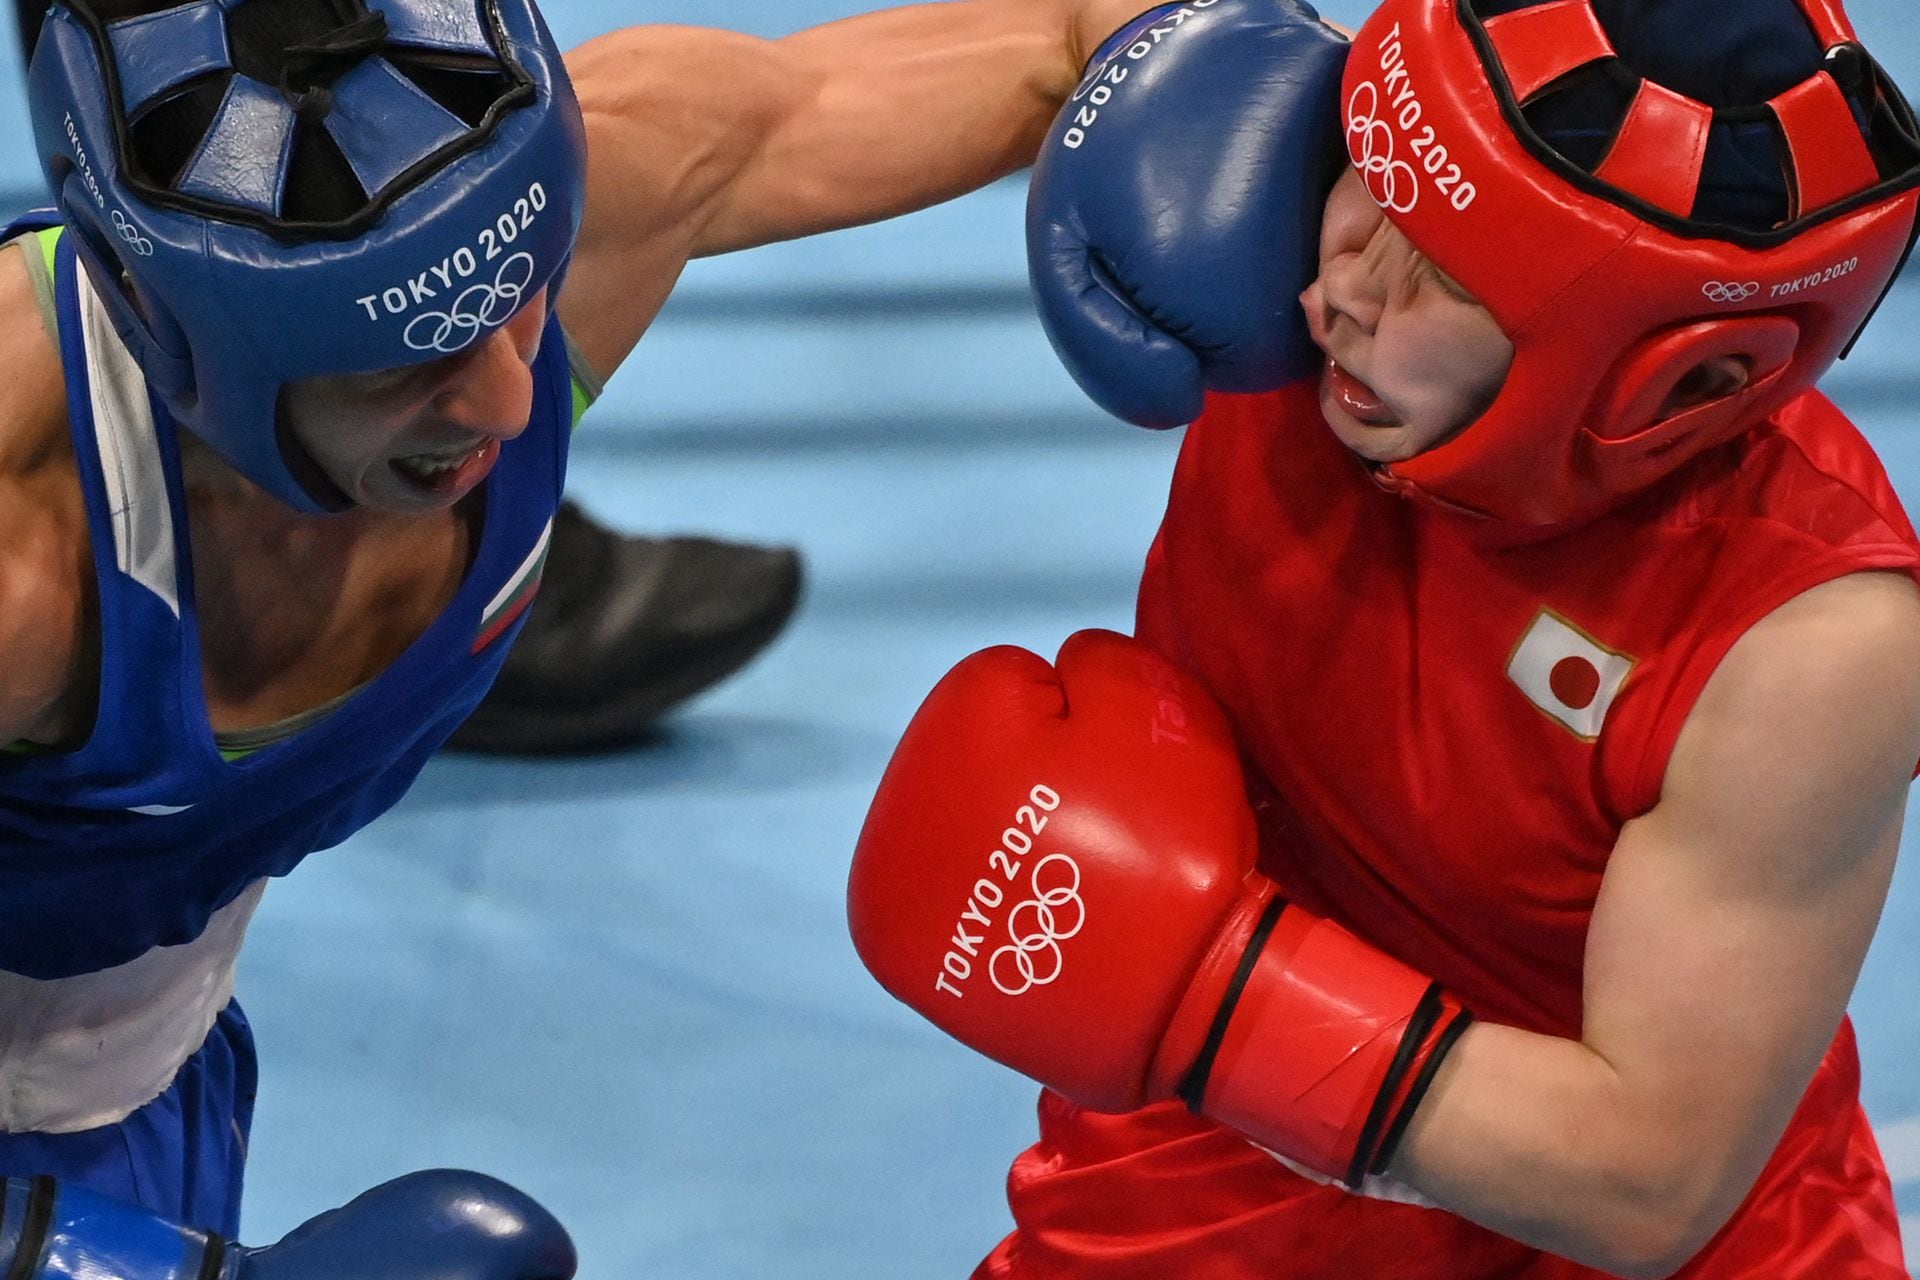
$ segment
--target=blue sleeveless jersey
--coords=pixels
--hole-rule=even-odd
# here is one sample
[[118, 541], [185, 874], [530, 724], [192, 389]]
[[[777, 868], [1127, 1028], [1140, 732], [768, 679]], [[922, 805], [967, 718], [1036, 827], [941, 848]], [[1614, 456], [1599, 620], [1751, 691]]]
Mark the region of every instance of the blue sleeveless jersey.
[[[101, 667], [97, 720], [84, 744], [72, 752], [0, 756], [0, 968], [40, 979], [96, 971], [198, 936], [209, 917], [257, 877], [284, 875], [310, 853], [338, 844], [397, 802], [435, 750], [475, 707], [496, 676], [536, 587], [564, 478], [573, 393], [558, 320], [549, 320], [535, 368], [535, 402], [528, 429], [505, 446], [487, 481], [484, 523], [472, 569], [446, 611], [388, 669], [317, 724], [232, 762], [216, 749], [206, 711], [176, 429], [113, 331], [65, 237], [55, 263], [56, 297], [72, 436], [85, 496], [99, 596]], [[50, 225], [27, 218], [6, 233]]]

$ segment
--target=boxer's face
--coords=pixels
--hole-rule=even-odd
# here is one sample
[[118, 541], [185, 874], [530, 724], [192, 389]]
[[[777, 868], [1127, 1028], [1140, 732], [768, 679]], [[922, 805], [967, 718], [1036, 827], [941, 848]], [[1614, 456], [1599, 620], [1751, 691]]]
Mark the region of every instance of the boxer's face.
[[292, 435], [354, 504], [406, 514], [446, 509], [479, 485], [497, 461], [499, 443], [519, 435], [530, 421], [533, 392], [532, 364], [538, 352], [547, 312], [545, 289], [532, 296], [514, 317], [461, 352], [427, 363], [389, 371], [296, 380], [285, 387], [280, 406]]
[[1336, 184], [1327, 201], [1321, 239], [1319, 276], [1300, 297], [1315, 342], [1329, 358], [1321, 380], [1320, 402], [1325, 418], [1342, 441], [1359, 456], [1377, 462], [1401, 462], [1437, 446], [1473, 421], [1491, 404], [1511, 364], [1514, 348], [1486, 310], [1419, 253], [1380, 211], [1351, 167]]

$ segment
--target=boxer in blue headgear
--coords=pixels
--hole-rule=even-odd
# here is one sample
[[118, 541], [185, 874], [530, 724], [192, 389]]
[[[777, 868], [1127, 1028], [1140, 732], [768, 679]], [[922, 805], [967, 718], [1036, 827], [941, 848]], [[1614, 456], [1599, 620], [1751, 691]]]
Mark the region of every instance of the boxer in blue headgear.
[[[347, 837], [390, 807], [491, 683], [522, 624], [552, 539], [577, 404], [626, 358], [690, 259], [888, 216], [966, 191], [1026, 163], [1093, 46], [1132, 15], [1138, 0], [964, 0], [882, 12], [771, 41], [693, 28], [628, 28], [560, 57], [528, 0], [64, 0], [49, 15], [29, 79], [36, 138], [58, 210], [22, 225], [0, 256], [0, 667], [0, 998], [0, 1176], [18, 1179], [0, 1200], [0, 1273], [14, 1280], [117, 1276], [529, 1280], [571, 1268], [536, 1213], [525, 1233], [479, 1234], [452, 1259], [405, 1248], [408, 1233], [464, 1204], [514, 1203], [455, 1179], [408, 1183], [356, 1201], [317, 1234], [256, 1255], [168, 1225], [233, 1237], [255, 1075], [251, 1037], [232, 996], [235, 956], [265, 881]], [[51, 334], [32, 319], [42, 297], [58, 322]]]
[[[37, 145], [62, 218], [114, 324], [171, 415], [262, 489], [304, 511], [338, 511], [394, 488], [373, 474], [374, 493], [349, 493], [277, 412], [283, 390], [297, 379], [395, 370], [461, 354], [545, 292], [564, 269], [580, 224], [585, 166], [583, 127], [571, 86], [539, 15], [523, 0], [478, 7], [414, 3], [302, 5], [204, 0], [111, 24], [84, 2], [55, 8], [31, 67], [30, 92]], [[189, 110], [212, 116], [183, 159], [177, 119]], [[404, 471], [434, 494], [445, 469], [416, 463]]]
[[[447, 744], [460, 749], [505, 753], [570, 753], [619, 747], [640, 740], [664, 713], [739, 669], [778, 635], [798, 603], [802, 567], [796, 550], [691, 536], [650, 536], [617, 532], [600, 524], [568, 500], [556, 517], [544, 579], [546, 604], [533, 612], [488, 696]], [[45, 0], [13, 0], [24, 66], [37, 43], [47, 10]]]

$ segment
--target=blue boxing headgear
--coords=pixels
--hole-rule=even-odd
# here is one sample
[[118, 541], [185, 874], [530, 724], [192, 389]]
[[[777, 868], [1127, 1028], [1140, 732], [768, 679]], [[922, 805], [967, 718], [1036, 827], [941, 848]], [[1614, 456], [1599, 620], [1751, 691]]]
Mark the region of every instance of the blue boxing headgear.
[[[31, 65], [29, 91], [37, 148], [52, 190], [99, 296], [170, 413], [246, 477], [304, 511], [342, 510], [348, 502], [279, 423], [278, 393], [292, 379], [397, 368], [454, 354], [501, 325], [546, 284], [557, 284], [577, 238], [584, 194], [585, 128], [559, 53], [531, 0], [198, 0], [119, 21], [100, 17], [92, 0], [55, 0]], [[287, 38], [266, 72], [256, 51], [262, 26]], [[158, 121], [170, 127], [192, 119], [189, 139], [152, 144]]]

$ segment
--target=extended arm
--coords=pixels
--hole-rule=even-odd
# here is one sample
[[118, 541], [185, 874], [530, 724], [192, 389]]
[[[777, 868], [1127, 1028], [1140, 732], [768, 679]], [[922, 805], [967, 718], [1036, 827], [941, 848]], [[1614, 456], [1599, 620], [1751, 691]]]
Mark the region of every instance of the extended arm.
[[1142, 0], [954, 0], [868, 13], [773, 40], [696, 27], [631, 27], [587, 43], [567, 58], [586, 119], [589, 144], [588, 199], [576, 265], [561, 303], [563, 319], [598, 372], [608, 374], [637, 341], [690, 259], [885, 218], [956, 196], [1027, 164], [1094, 45], [1146, 5]]

